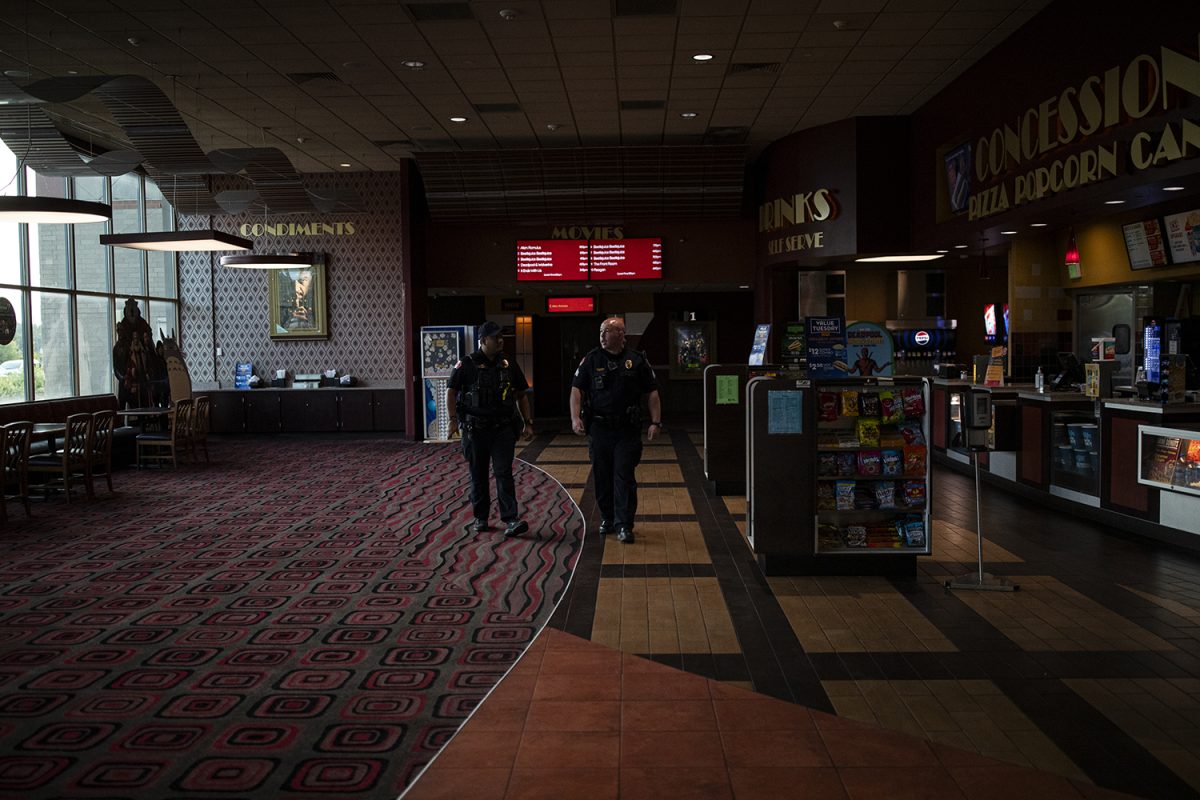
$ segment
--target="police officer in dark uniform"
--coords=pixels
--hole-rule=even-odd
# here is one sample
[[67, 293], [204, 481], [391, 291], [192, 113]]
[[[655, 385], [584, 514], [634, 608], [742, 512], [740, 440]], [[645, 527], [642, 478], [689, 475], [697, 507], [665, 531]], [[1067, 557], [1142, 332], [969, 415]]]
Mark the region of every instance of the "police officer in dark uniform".
[[642, 454], [641, 429], [641, 395], [647, 395], [650, 418], [648, 438], [652, 440], [661, 432], [661, 404], [654, 372], [643, 354], [625, 348], [625, 325], [622, 319], [613, 316], [602, 323], [600, 333], [600, 347], [589, 352], [580, 363], [573, 378], [570, 401], [573, 431], [579, 435], [589, 435], [589, 452], [592, 464], [596, 496], [601, 515], [600, 535], [616, 529], [618, 541], [632, 543], [637, 502], [635, 471]]
[[479, 348], [466, 359], [457, 363], [448, 381], [447, 404], [456, 411], [451, 417], [449, 429], [451, 437], [462, 429], [463, 449], [471, 473], [471, 499], [475, 521], [472, 526], [476, 532], [488, 532], [491, 500], [488, 478], [489, 462], [494, 473], [501, 519], [506, 524], [505, 535], [511, 537], [528, 531], [528, 523], [519, 518], [512, 468], [517, 437], [528, 439], [533, 437], [532, 416], [526, 393], [529, 387], [520, 366], [502, 355], [503, 342], [499, 325], [488, 320], [479, 328]]

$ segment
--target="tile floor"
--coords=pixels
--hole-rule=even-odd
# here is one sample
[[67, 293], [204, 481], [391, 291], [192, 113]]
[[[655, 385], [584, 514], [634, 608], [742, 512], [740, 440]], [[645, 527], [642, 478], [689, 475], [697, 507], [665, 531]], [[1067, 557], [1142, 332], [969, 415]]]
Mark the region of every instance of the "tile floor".
[[[715, 797], [852, 796], [988, 797], [1020, 791], [1023, 796], [1103, 796], [1107, 788], [1150, 798], [1200, 795], [1200, 557], [1128, 536], [984, 487], [985, 566], [1022, 584], [1018, 594], [947, 593], [941, 585], [975, 559], [975, 500], [972, 480], [935, 468], [933, 554], [920, 559], [916, 579], [762, 577], [744, 538], [744, 498], [713, 496], [705, 486], [698, 434], [678, 430], [644, 448], [636, 544], [625, 545], [589, 535], [571, 588], [535, 649], [496, 690], [409, 796], [448, 796], [467, 779], [478, 796], [532, 797], [553, 786], [572, 796], [710, 796]], [[598, 519], [589, 483], [585, 440], [562, 435], [539, 439], [521, 455], [562, 480], [594, 527]], [[727, 735], [715, 699], [723, 710], [743, 705], [772, 720], [778, 706], [811, 722], [796, 737]], [[626, 695], [629, 671], [662, 675], [661, 683], [697, 697]], [[464, 742], [479, 751], [468, 758], [455, 751]], [[681, 728], [667, 738], [645, 727]]]

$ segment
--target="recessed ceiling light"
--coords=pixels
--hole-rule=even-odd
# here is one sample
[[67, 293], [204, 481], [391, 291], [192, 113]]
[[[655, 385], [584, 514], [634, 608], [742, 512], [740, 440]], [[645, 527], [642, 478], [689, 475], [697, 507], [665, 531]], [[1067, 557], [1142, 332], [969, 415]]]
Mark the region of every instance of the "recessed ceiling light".
[[1033, 227], [1037, 228], [1046, 227], [1048, 223], [1031, 223], [1030, 226]]
[[1181, 191], [1186, 188], [1182, 186], [1167, 186], [1162, 190], [1173, 192], [1177, 191]]
[[28, 78], [32, 76], [32, 73], [26, 70], [18, 69], [8, 69], [3, 71], [3, 75], [14, 78]]
[[345, 162], [343, 162], [339, 164], [340, 167], [347, 168], [352, 166], [351, 163]]
[[467, 118], [462, 116], [453, 116], [448, 119], [452, 122], [457, 123], [465, 123], [467, 120]]
[[1123, 204], [1126, 202], [1123, 200], [1108, 200], [1103, 204], [1110, 205], [1114, 205]]
[[944, 254], [948, 253], [948, 250], [944, 249], [939, 249], [935, 251], [938, 253]]
[[71, 75], [77, 75], [79, 74], [78, 70], [71, 69], [67, 69], [69, 70], [66, 70], [66, 74]]
[[712, 54], [704, 53], [700, 53], [692, 56], [693, 60], [700, 62], [705, 62], [713, 60], [714, 56]]
[[1017, 230], [1004, 230], [1000, 232], [1003, 235], [1013, 235], [1017, 234]]
[[689, 112], [682, 112], [679, 117], [688, 119], [697, 117], [697, 112], [687, 111]]
[[423, 61], [417, 60], [407, 60], [402, 62], [402, 65], [410, 69], [418, 70], [423, 68], [427, 64]]
[[968, 247], [968, 245], [964, 244], [956, 244], [958, 245], [954, 245], [955, 249], [964, 249]]
[[749, 289], [751, 288], [750, 285], [739, 285], [739, 288], [742, 289]]

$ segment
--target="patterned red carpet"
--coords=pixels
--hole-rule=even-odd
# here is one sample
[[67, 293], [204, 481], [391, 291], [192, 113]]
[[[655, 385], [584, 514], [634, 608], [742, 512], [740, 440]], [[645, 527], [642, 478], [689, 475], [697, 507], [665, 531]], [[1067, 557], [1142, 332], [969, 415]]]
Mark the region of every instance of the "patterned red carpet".
[[394, 797], [438, 750], [535, 636], [564, 590], [580, 549], [584, 522], [566, 492], [542, 471], [518, 463], [518, 495], [532, 531], [519, 539], [473, 532], [460, 450], [382, 439], [256, 440], [217, 444], [210, 466], [117, 473], [118, 497], [90, 503], [35, 502], [31, 522], [14, 506], [0, 536], [0, 798]]

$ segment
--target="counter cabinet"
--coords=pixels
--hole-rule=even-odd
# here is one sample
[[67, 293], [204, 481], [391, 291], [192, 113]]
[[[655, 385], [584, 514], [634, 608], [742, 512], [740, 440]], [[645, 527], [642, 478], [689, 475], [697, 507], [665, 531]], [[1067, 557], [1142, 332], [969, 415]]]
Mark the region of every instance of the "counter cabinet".
[[250, 433], [285, 433], [405, 431], [404, 391], [400, 389], [340, 388], [306, 389], [219, 390], [197, 393], [209, 396], [212, 401], [212, 417], [211, 432], [219, 434]]

